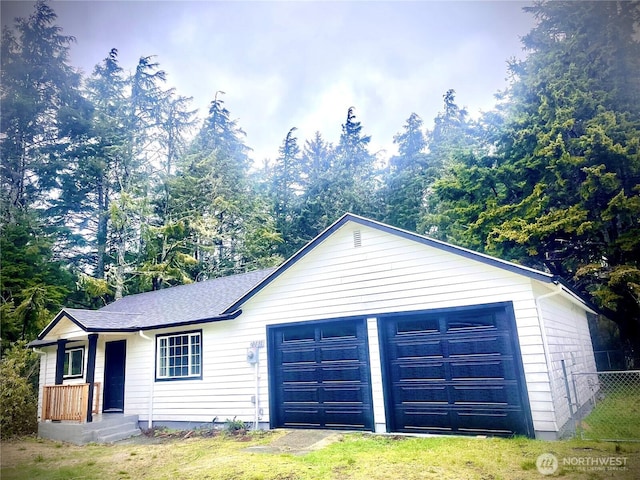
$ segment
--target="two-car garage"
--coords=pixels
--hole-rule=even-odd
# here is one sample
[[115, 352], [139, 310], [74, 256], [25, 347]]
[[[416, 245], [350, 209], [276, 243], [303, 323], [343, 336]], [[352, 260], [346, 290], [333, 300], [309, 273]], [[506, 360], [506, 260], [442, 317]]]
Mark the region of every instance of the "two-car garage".
[[491, 305], [383, 315], [377, 316], [377, 328], [381, 355], [370, 355], [366, 318], [362, 317], [298, 323], [268, 327], [271, 427], [306, 428], [335, 428], [370, 431], [374, 429], [374, 407], [372, 398], [370, 357], [380, 358], [387, 432], [510, 435], [533, 435], [512, 306], [510, 302]]

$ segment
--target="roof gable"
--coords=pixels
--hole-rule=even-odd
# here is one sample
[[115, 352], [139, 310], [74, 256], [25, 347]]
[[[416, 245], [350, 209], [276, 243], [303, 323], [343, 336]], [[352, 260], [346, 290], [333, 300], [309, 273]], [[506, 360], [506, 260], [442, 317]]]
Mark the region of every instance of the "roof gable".
[[348, 212], [326, 229], [310, 242], [291, 257], [250, 291], [229, 307], [229, 312], [237, 309], [308, 254], [317, 246], [342, 227], [349, 223], [368, 227], [407, 239], [460, 256], [530, 278], [548, 284], [560, 284], [565, 293], [579, 300], [587, 309], [592, 310], [589, 304], [581, 298], [557, 277], [551, 274], [494, 257], [405, 230], [349, 213]]

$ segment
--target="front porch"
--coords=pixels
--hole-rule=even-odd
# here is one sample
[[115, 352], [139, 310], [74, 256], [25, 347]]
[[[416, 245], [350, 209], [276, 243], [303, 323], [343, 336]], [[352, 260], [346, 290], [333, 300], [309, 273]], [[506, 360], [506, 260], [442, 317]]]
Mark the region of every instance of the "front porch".
[[90, 386], [88, 383], [64, 385], [46, 385], [43, 388], [42, 407], [42, 413], [41, 420], [64, 421], [76, 421], [82, 423], [86, 421], [92, 421], [93, 414], [99, 413], [101, 383], [95, 382], [93, 386], [92, 405], [91, 413], [89, 416]]
[[43, 387], [42, 408], [41, 420], [38, 425], [38, 436], [44, 438], [82, 445], [89, 443], [110, 443], [142, 434], [138, 426], [138, 416], [119, 413], [99, 413], [101, 382], [94, 382], [93, 385], [87, 383], [64, 385], [48, 385]]
[[41, 421], [38, 425], [38, 437], [82, 445], [90, 443], [110, 443], [136, 436], [141, 435], [141, 431], [138, 426], [138, 416], [119, 413], [105, 413], [94, 416], [93, 421], [80, 423], [73, 421]]

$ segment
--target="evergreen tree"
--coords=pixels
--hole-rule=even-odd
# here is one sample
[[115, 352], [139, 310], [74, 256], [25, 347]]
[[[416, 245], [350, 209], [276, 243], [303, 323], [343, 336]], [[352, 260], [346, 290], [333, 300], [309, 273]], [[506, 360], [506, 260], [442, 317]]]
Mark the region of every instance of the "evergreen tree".
[[[481, 211], [483, 200], [486, 196], [485, 184], [476, 182], [475, 170], [481, 152], [491, 152], [486, 146], [485, 133], [482, 127], [469, 121], [466, 109], [459, 107], [455, 101], [455, 91], [451, 88], [443, 95], [444, 107], [434, 120], [434, 127], [427, 135], [428, 150], [424, 172], [424, 198], [421, 220], [418, 225], [418, 230], [425, 232], [434, 237], [458, 243], [464, 243], [471, 248], [482, 249], [481, 243], [473, 236], [469, 236], [465, 226], [456, 222], [457, 216], [472, 215]], [[465, 186], [465, 196], [452, 208], [445, 193], [450, 188], [457, 188], [461, 178], [467, 179], [470, 184]]]
[[15, 26], [3, 28], [0, 58], [0, 77], [2, 88], [0, 95], [0, 158], [0, 208], [2, 271], [0, 278], [0, 311], [3, 351], [10, 342], [20, 339], [32, 340], [63, 302], [73, 286], [73, 277], [58, 261], [59, 250], [55, 250], [57, 220], [45, 214], [58, 183], [59, 172], [65, 167], [61, 153], [76, 141], [87, 128], [87, 119], [91, 109], [82, 99], [78, 91], [79, 75], [67, 62], [68, 50], [74, 38], [62, 34], [61, 28], [55, 24], [56, 15], [45, 1], [37, 1], [33, 15], [17, 19]]
[[300, 177], [301, 187], [300, 205], [297, 216], [294, 220], [296, 236], [289, 248], [289, 255], [294, 253], [312, 239], [338, 217], [339, 213], [335, 210], [331, 192], [334, 171], [335, 157], [335, 150], [332, 144], [325, 141], [320, 132], [316, 132], [311, 140], [306, 140], [301, 157], [301, 173]]
[[301, 184], [300, 178], [301, 174], [301, 168], [300, 149], [294, 134], [297, 129], [293, 127], [288, 132], [279, 150], [279, 155], [271, 170], [270, 189], [269, 195], [271, 200], [276, 227], [282, 236], [284, 241], [281, 245], [282, 253], [285, 257], [290, 255], [292, 246], [296, 244], [295, 236], [294, 219], [298, 216]]
[[526, 9], [538, 19], [537, 26], [522, 41], [530, 53], [524, 61], [511, 63], [510, 68], [514, 78], [504, 110], [505, 117], [492, 150], [438, 185], [438, 195], [447, 205], [449, 232], [471, 247], [481, 246], [491, 253], [550, 271], [574, 282], [576, 288], [587, 294], [617, 322], [637, 366], [640, 359], [640, 226], [637, 221], [640, 216], [640, 157], [638, 144], [640, 120], [640, 47], [634, 29], [640, 19], [640, 2], [540, 2]]
[[55, 209], [64, 219], [65, 226], [74, 232], [83, 232], [74, 236], [74, 242], [86, 253], [72, 260], [80, 270], [93, 272], [96, 279], [103, 279], [108, 260], [109, 219], [111, 203], [118, 190], [118, 166], [124, 154], [127, 135], [125, 129], [126, 101], [126, 79], [118, 61], [118, 50], [112, 49], [104, 60], [94, 68], [93, 74], [86, 82], [86, 95], [93, 108], [91, 128], [83, 142], [78, 144], [66, 154], [67, 167], [60, 177], [61, 195], [55, 203]]
[[[203, 126], [186, 155], [180, 160], [175, 177], [169, 182], [169, 202], [167, 212], [174, 221], [184, 222], [187, 251], [197, 262], [191, 269], [191, 278], [197, 280], [216, 277], [239, 272], [280, 261], [275, 252], [265, 246], [265, 238], [278, 242], [280, 237], [275, 233], [273, 222], [266, 217], [264, 206], [259, 200], [252, 198], [248, 182], [249, 159], [247, 154], [249, 149], [243, 142], [244, 133], [230, 117], [230, 113], [224, 105], [217, 92]], [[251, 232], [248, 227], [260, 225], [258, 230]]]
[[412, 231], [417, 231], [418, 222], [423, 211], [423, 194], [425, 187], [426, 149], [427, 143], [423, 128], [423, 121], [417, 114], [412, 113], [404, 126], [404, 131], [394, 136], [394, 142], [398, 145], [399, 155], [395, 156], [390, 159], [388, 171], [384, 177], [385, 184], [382, 193], [386, 210], [385, 222]]
[[380, 219], [381, 213], [377, 200], [378, 183], [376, 179], [375, 164], [376, 157], [367, 150], [371, 137], [367, 135], [363, 135], [361, 122], [356, 121], [355, 108], [351, 106], [347, 112], [346, 122], [342, 125], [342, 132], [339, 143], [336, 147], [328, 190], [326, 196], [333, 212], [332, 216], [336, 218], [346, 212], [350, 212]]
[[141, 254], [136, 266], [141, 290], [156, 290], [167, 286], [191, 282], [190, 271], [198, 262], [190, 253], [187, 238], [187, 225], [183, 219], [174, 217], [170, 210], [171, 196], [170, 188], [175, 167], [181, 157], [185, 154], [188, 147], [188, 136], [195, 125], [194, 110], [189, 109], [191, 98], [176, 96], [174, 88], [165, 92], [160, 105], [158, 131], [158, 145], [161, 155], [160, 167], [148, 191], [150, 214], [141, 225]]
[[2, 337], [2, 352], [12, 343], [19, 340], [32, 341], [61, 307], [74, 287], [74, 278], [59, 262], [54, 260], [52, 251], [53, 237], [45, 233], [36, 214], [18, 212], [13, 223], [4, 224], [0, 238], [0, 252], [2, 252], [2, 275], [0, 275], [0, 313]]
[[15, 28], [3, 28], [0, 58], [0, 67], [2, 114], [0, 118], [0, 152], [2, 159], [0, 166], [0, 179], [2, 187], [2, 215], [10, 222], [18, 210], [25, 212], [34, 205], [46, 206], [51, 190], [57, 187], [57, 173], [62, 167], [58, 153], [61, 142], [68, 133], [82, 129], [89, 109], [80, 96], [78, 89], [80, 76], [67, 62], [69, 47], [75, 38], [61, 34], [61, 28], [54, 23], [57, 16], [45, 1], [39, 0], [35, 5], [35, 12], [27, 18], [17, 18]]

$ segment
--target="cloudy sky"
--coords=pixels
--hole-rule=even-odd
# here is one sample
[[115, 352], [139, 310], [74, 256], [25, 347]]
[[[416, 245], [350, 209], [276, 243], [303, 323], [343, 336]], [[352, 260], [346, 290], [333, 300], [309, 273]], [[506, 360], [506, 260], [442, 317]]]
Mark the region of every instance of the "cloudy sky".
[[[412, 112], [419, 114], [428, 126], [442, 107], [442, 95], [450, 88], [456, 89], [456, 100], [473, 114], [494, 106], [494, 94], [507, 86], [507, 59], [524, 56], [519, 38], [532, 28], [534, 19], [521, 8], [529, 2], [511, 1], [286, 1], [79, 1], [51, 1], [64, 34], [76, 36], [77, 42], [71, 49], [71, 64], [89, 74], [114, 46], [119, 50], [121, 64], [127, 71], [134, 68], [140, 56], [154, 55], [168, 76], [168, 86], [175, 86], [179, 94], [192, 97], [202, 119], [216, 91], [224, 91], [225, 105], [247, 134], [246, 143], [253, 148], [254, 160], [273, 159], [288, 130], [295, 125], [301, 145], [318, 130], [328, 141], [337, 142], [349, 107], [354, 105], [364, 133], [372, 136], [372, 151], [384, 150], [386, 157], [396, 152], [392, 140]], [[17, 16], [28, 16], [33, 10], [33, 1], [1, 1], [3, 26]]]

